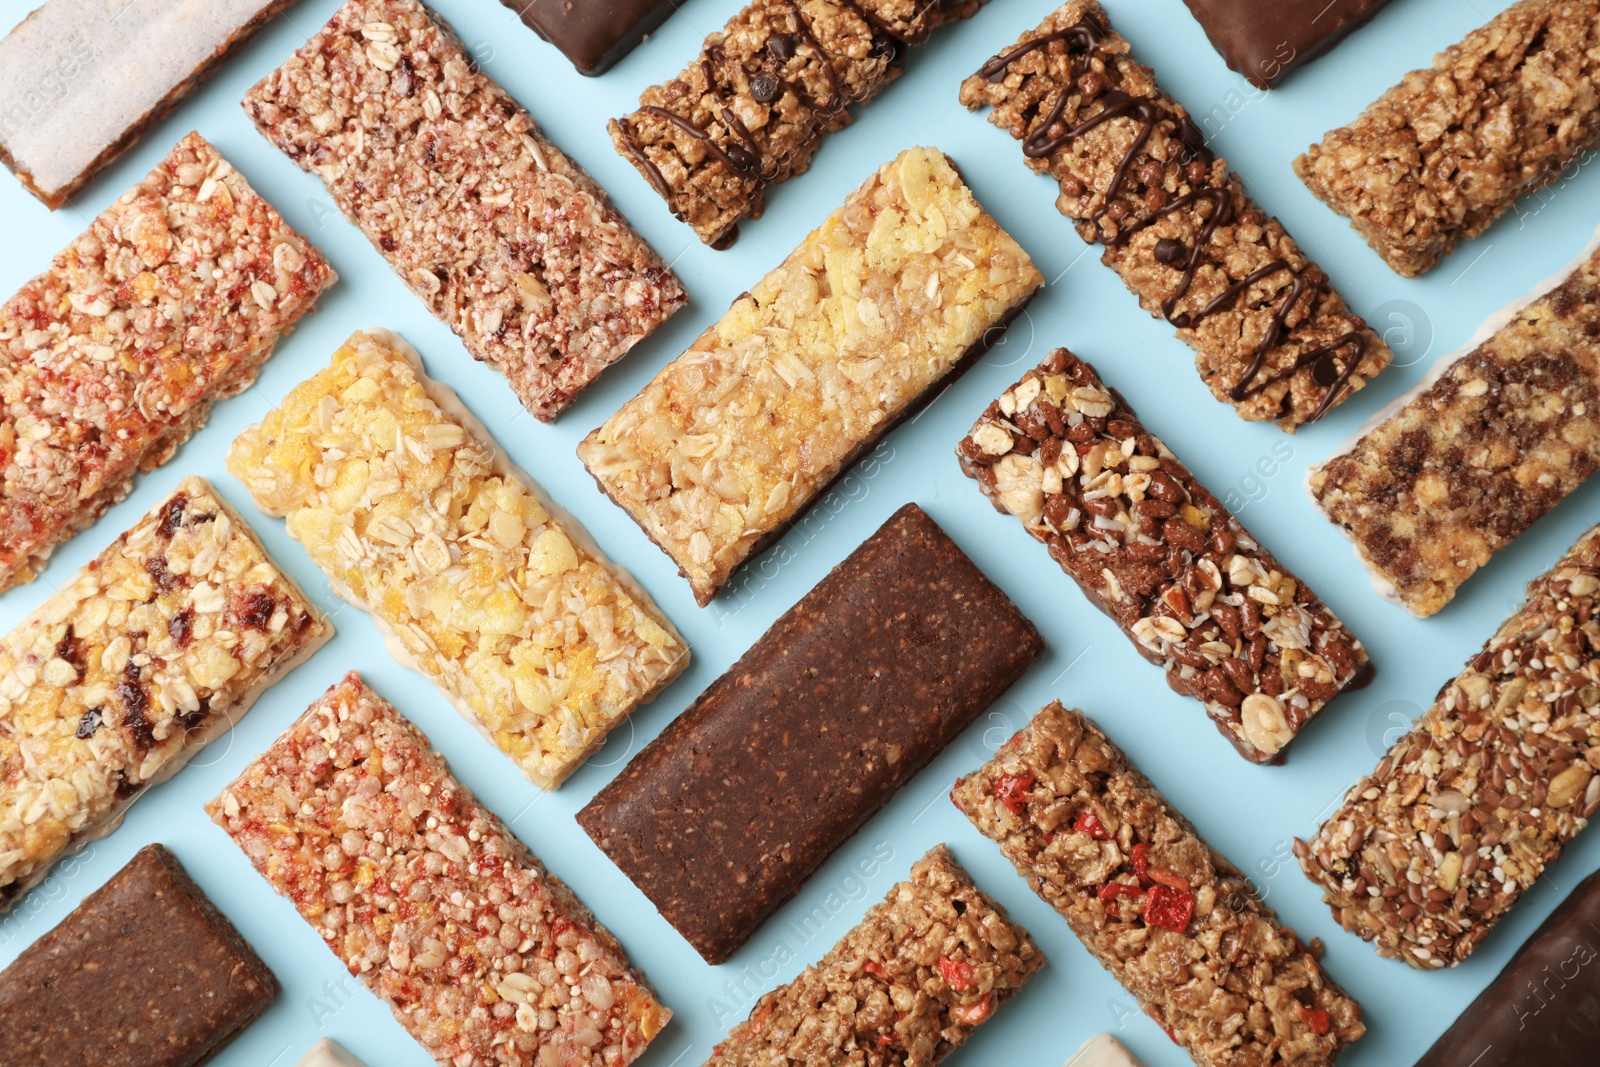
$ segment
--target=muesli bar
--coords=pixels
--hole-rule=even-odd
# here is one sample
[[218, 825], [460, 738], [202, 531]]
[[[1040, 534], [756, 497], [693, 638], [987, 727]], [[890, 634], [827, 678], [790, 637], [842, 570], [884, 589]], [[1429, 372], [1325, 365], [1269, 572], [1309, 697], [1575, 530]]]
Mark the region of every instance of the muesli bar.
[[1295, 170], [1312, 192], [1345, 217], [1390, 266], [1405, 277], [1419, 277], [1452, 251], [1458, 241], [1477, 237], [1522, 197], [1549, 184], [1600, 141], [1600, 3], [1595, 0], [1521, 0], [1436, 57], [1431, 68], [1412, 71], [1348, 125], [1331, 131], [1294, 161]]
[[684, 353], [578, 446], [578, 454], [600, 485], [678, 565], [702, 607], [710, 602], [740, 564], [768, 546], [856, 459], [981, 355], [1044, 282], [1025, 251], [982, 209], [949, 160], [934, 148], [911, 148], [884, 166]]
[[334, 686], [207, 808], [274, 889], [288, 898], [354, 975], [393, 1010], [397, 1020], [442, 1067], [465, 1063], [519, 1067], [535, 1063], [590, 1067], [623, 1067], [636, 1059], [672, 1016], [623, 956], [622, 948], [562, 882], [548, 874], [525, 847], [455, 779], [421, 733], [352, 672]]
[[290, 0], [210, 0], [204, 3], [173, 4], [170, 0], [50, 0], [34, 10], [0, 42], [0, 159], [32, 194], [54, 211], [204, 81], [227, 57], [294, 1]]
[[0, 307], [0, 591], [35, 578], [52, 551], [129, 493], [134, 475], [159, 467], [205, 422], [214, 403], [247, 389], [276, 344], [314, 304], [336, 276], [319, 252], [293, 230], [203, 138], [191, 132], [146, 179], [101, 214], [47, 269]]
[[1498, 319], [1502, 326], [1463, 355], [1452, 356], [1352, 444], [1309, 471], [1308, 485], [1321, 510], [1348, 535], [1383, 593], [1420, 617], [1431, 616], [1452, 600], [1460, 584], [1600, 468], [1600, 244], [1556, 287]]
[[787, 613], [577, 815], [587, 833], [710, 964], [725, 962], [855, 832], [1017, 680], [1045, 649], [1036, 628], [919, 507], [908, 503]]
[[479, 730], [541, 788], [556, 788], [638, 706], [651, 700], [687, 666], [687, 647], [640, 586], [605, 559], [584, 530], [547, 500], [532, 479], [513, 465], [449, 389], [425, 378], [417, 353], [394, 333], [358, 331], [335, 353], [329, 367], [292, 389], [281, 405], [235, 440], [226, 464], [267, 514], [286, 518], [289, 533], [305, 547], [340, 597], [370, 613], [399, 661], [428, 676]]
[[1365, 1032], [1358, 1005], [1321, 970], [1316, 941], [1309, 950], [1260, 899], [1244, 874], [1208, 846], [1090, 719], [1057, 703], [1046, 706], [985, 765], [958, 783], [951, 797], [980, 831], [994, 840], [1038, 894], [1061, 914], [1087, 948], [1200, 1067], [1228, 1067], [1272, 1063], [1288, 1067], [1325, 1067]]
[[885, 1067], [933, 1067], [962, 1045], [1042, 968], [1046, 960], [1026, 930], [1009, 919], [1002, 907], [982, 892], [941, 843], [913, 865], [908, 880], [899, 884], [821, 959], [788, 984], [761, 997], [750, 1014], [713, 1051], [703, 1067], [764, 1067], [779, 1063], [831, 1064], [868, 1063]]
[[268, 1008], [280, 990], [276, 977], [164, 846], [148, 845], [54, 928], [26, 949], [0, 976], [0, 1056], [7, 1065], [122, 1063], [144, 1067], [194, 1067], [210, 1060]]
[[433, 314], [455, 331], [471, 354], [502, 373], [523, 405], [541, 421], [553, 421], [585, 387], [686, 303], [687, 294], [666, 264], [630, 227], [592, 178], [543, 136], [529, 113], [477, 67], [446, 23], [417, 0], [350, 0], [298, 53], [246, 94], [245, 109], [262, 133], [301, 167], [321, 178], [336, 202]]
[[148, 787], [172, 777], [198, 750], [233, 724], [265, 690], [327, 641], [333, 630], [315, 606], [269, 558], [245, 523], [202, 479], [190, 477], [0, 641], [0, 911], [38, 883], [67, 850], [115, 827], [127, 809]]
[[962, 83], [961, 100], [970, 110], [990, 106], [990, 121], [1022, 142], [1028, 166], [1059, 183], [1058, 209], [1073, 221], [1080, 238], [1103, 246], [1102, 262], [1114, 269], [1152, 315], [1164, 317], [1196, 352], [1196, 367], [1209, 390], [1246, 420], [1273, 421], [1287, 432], [1320, 418], [1389, 365], [1391, 350], [1345, 303], [1322, 269], [1302, 253], [1280, 222], [1257, 207], [1224, 159], [1214, 156], [1188, 111], [1162, 90], [1094, 0], [1072, 0]]
[[1367, 651], [1325, 604], [1254, 538], [1138, 418], [1123, 398], [1104, 383], [1092, 365], [1059, 348], [989, 406], [956, 450], [962, 466], [998, 510], [1016, 516], [1098, 608], [1119, 623], [1143, 656], [1164, 669], [1172, 689], [1201, 700], [1220, 730], [1243, 756], [1256, 762], [1275, 762], [1304, 725], [1344, 689], [1365, 683], [1370, 673]]
[[719, 31], [708, 36], [699, 57], [674, 79], [643, 91], [639, 109], [608, 124], [616, 149], [640, 171], [676, 217], [688, 223], [705, 244], [724, 250], [736, 240], [740, 221], [763, 214], [767, 189], [807, 170], [825, 135], [849, 125], [852, 106], [865, 103], [903, 72], [907, 52], [943, 25], [973, 16], [987, 0], [752, 0]]
[[1379, 954], [1425, 969], [1453, 966], [1466, 958], [1600, 808], [1600, 611], [1600, 527], [1586, 533], [1552, 569], [1529, 585], [1527, 600], [1439, 694], [1413, 730], [1394, 744], [1371, 775], [1359, 780], [1309, 841], [1295, 843], [1306, 876], [1321, 885], [1337, 922], [1375, 944]]

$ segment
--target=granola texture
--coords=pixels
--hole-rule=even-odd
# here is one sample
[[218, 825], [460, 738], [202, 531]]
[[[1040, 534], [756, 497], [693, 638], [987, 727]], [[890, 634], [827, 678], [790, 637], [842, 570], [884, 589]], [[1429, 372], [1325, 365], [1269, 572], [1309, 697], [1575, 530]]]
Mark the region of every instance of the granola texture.
[[789, 984], [766, 994], [705, 1063], [705, 1067], [819, 1067], [860, 1064], [875, 1067], [933, 1067], [961, 1045], [1042, 968], [1046, 960], [1025, 930], [1008, 919], [1003, 909], [979, 890], [942, 844], [914, 864], [908, 880], [899, 884], [823, 957]]
[[980, 831], [996, 841], [1036, 893], [1062, 915], [1087, 948], [1200, 1067], [1325, 1067], [1365, 1032], [1358, 1005], [1321, 970], [1319, 942], [1307, 948], [1260, 899], [1244, 874], [1208, 846], [1088, 718], [1052, 702], [978, 771], [959, 781], [951, 797]]
[[962, 466], [998, 510], [1016, 516], [1094, 603], [1120, 625], [1147, 659], [1163, 668], [1173, 690], [1200, 699], [1225, 737], [1247, 758], [1260, 763], [1276, 760], [1301, 728], [1343, 689], [1365, 683], [1371, 671], [1366, 650], [1316, 594], [1262, 547], [1083, 360], [1059, 348], [989, 406], [956, 450]]
[[591, 382], [686, 303], [687, 294], [665, 263], [630, 227], [588, 175], [542, 135], [529, 113], [475, 66], [447, 24], [417, 0], [350, 0], [298, 53], [249, 92], [244, 107], [263, 134], [300, 166], [321, 178], [345, 215], [358, 226], [428, 309], [457, 333], [471, 354], [502, 373], [526, 409], [549, 423]]
[[143, 182], [102, 213], [50, 266], [0, 307], [0, 591], [36, 577], [52, 551], [128, 494], [134, 476], [162, 465], [206, 420], [214, 403], [247, 389], [276, 344], [336, 279], [320, 253], [291, 228], [203, 138], [191, 132]]
[[1085, 241], [1103, 245], [1102, 261], [1117, 272], [1147, 311], [1168, 321], [1196, 352], [1196, 367], [1212, 394], [1247, 420], [1272, 421], [1287, 432], [1320, 418], [1385, 368], [1393, 358], [1388, 346], [1345, 303], [1320, 267], [1304, 255], [1279, 221], [1257, 207], [1224, 160], [1212, 154], [1187, 110], [1163, 91], [1093, 0], [1071, 0], [962, 83], [961, 101], [969, 108], [991, 107], [990, 121], [1022, 142], [1028, 166], [1059, 183], [1058, 207]]
[[580, 444], [578, 454], [601, 486], [676, 562], [704, 607], [739, 565], [771, 542], [850, 464], [929, 398], [938, 384], [967, 366], [1044, 282], [1024, 250], [982, 209], [949, 160], [935, 149], [911, 148], [881, 168], [796, 249], [643, 390]]
[[355, 333], [335, 354], [329, 366], [291, 391], [280, 406], [235, 441], [226, 463], [264, 512], [286, 518], [289, 534], [304, 545], [338, 595], [373, 615], [398, 658], [431, 679], [484, 734], [542, 788], [556, 788], [637, 706], [650, 700], [687, 666], [687, 647], [640, 587], [604, 559], [583, 530], [552, 510], [530, 479], [495, 453], [493, 443], [450, 392], [423, 377], [416, 353], [395, 335], [380, 331]]
[[1391, 268], [1405, 277], [1418, 277], [1451, 252], [1458, 241], [1477, 237], [1523, 196], [1555, 181], [1567, 166], [1600, 143], [1600, 3], [1595, 0], [1521, 0], [1435, 58], [1432, 68], [1413, 71], [1348, 125], [1332, 131], [1295, 161], [1295, 170], [1312, 192], [1345, 217]]
[[333, 631], [319, 611], [268, 557], [244, 522], [200, 478], [190, 477], [0, 641], [0, 910], [22, 896], [70, 848], [113, 828], [126, 809], [146, 788], [169, 777], [204, 744], [231, 725], [267, 687], [323, 644]]
[[1527, 600], [1439, 694], [1411, 732], [1394, 744], [1371, 775], [1360, 780], [1310, 840], [1295, 844], [1305, 874], [1320, 885], [1338, 923], [1374, 943], [1378, 953], [1426, 970], [1456, 965], [1466, 958], [1600, 809], [1600, 581], [1600, 527], [1586, 533], [1552, 569], [1529, 585]]
[[1412, 613], [1426, 617], [1445, 607], [1465, 580], [1600, 468], [1600, 252], [1596, 252], [1555, 289], [1527, 306], [1485, 342], [1452, 364], [1431, 384], [1351, 447], [1311, 470], [1307, 485], [1320, 508], [1352, 539], [1362, 560]]
[[671, 1017], [604, 927], [451, 773], [420, 732], [352, 673], [335, 685], [207, 808], [276, 891], [288, 898], [353, 974], [390, 1007], [398, 1021], [442, 1067], [470, 1064], [512, 1067], [622, 1067], [638, 1058]]
[[668, 82], [644, 90], [639, 109], [608, 124], [614, 144], [663, 198], [675, 216], [687, 222], [707, 245], [725, 249], [737, 238], [739, 221], [763, 214], [767, 189], [807, 170], [825, 135], [851, 123], [850, 106], [865, 103], [902, 73], [909, 48], [926, 40], [939, 26], [973, 16], [987, 0], [753, 0], [718, 32], [708, 36], [697, 60]]

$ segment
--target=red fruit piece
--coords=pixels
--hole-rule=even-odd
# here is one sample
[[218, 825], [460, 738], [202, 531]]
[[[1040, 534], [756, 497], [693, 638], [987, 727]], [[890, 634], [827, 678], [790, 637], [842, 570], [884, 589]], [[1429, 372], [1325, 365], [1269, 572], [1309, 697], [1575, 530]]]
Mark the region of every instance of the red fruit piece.
[[1300, 1005], [1300, 1012], [1313, 1033], [1320, 1036], [1328, 1034], [1331, 1030], [1332, 1022], [1328, 1011], [1321, 1009], [1315, 1009]]
[[947, 956], [941, 956], [938, 961], [939, 972], [949, 987], [957, 993], [967, 992], [975, 988], [973, 980], [973, 969], [971, 965], [963, 961], [954, 960]]
[[1121, 896], [1142, 896], [1145, 891], [1139, 887], [1122, 883], [1111, 882], [1101, 888], [1097, 895], [1111, 917], [1121, 919], [1120, 908], [1116, 899]]
[[1110, 839], [1110, 835], [1100, 818], [1092, 812], [1083, 812], [1078, 816], [1073, 825], [1075, 831], [1086, 833], [1095, 840], [1105, 841]]
[[876, 961], [869, 960], [864, 963], [862, 969], [867, 973], [881, 980], [887, 981], [889, 978], [887, 971], [881, 964]]
[[1190, 891], [1189, 881], [1181, 876], [1163, 867], [1153, 866], [1147, 866], [1147, 876], [1150, 881], [1185, 893]]
[[1148, 871], [1148, 856], [1149, 844], [1141, 842], [1133, 845], [1131, 850], [1130, 861], [1134, 874], [1139, 880], [1141, 884], [1148, 884], [1149, 880]]
[[1173, 889], [1160, 883], [1151, 887], [1143, 915], [1144, 920], [1149, 924], [1156, 925], [1181, 933], [1185, 931], [1194, 911], [1195, 901], [1193, 895], [1185, 891]]
[[995, 794], [998, 800], [1015, 815], [1021, 816], [1025, 809], [1027, 793], [1034, 783], [1035, 777], [1030, 772], [1019, 776], [1003, 775], [996, 781]]
[[979, 1001], [967, 1007], [955, 1009], [952, 1014], [956, 1021], [968, 1025], [975, 1026], [987, 1020], [993, 1014], [993, 993], [988, 993]]

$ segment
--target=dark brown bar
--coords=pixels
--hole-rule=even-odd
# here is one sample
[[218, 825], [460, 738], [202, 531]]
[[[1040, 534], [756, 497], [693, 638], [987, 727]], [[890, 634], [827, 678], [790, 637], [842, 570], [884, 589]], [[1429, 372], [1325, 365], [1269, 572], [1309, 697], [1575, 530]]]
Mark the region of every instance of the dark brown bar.
[[1384, 8], [1390, 0], [1318, 0], [1312, 3], [1285, 2], [1281, 0], [1184, 0], [1227, 65], [1260, 88], [1269, 89], [1276, 85], [1288, 72], [1317, 58]]
[[676, 8], [675, 0], [501, 0], [505, 5], [518, 13], [524, 23], [564, 54], [581, 74], [592, 76], [603, 74], [640, 44], [644, 38], [658, 28]]

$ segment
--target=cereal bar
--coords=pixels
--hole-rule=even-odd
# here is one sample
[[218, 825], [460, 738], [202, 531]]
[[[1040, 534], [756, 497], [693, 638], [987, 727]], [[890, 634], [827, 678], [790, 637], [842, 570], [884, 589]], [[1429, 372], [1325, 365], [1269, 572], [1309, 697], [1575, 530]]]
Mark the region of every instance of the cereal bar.
[[1273, 762], [1308, 721], [1345, 688], [1364, 684], [1370, 672], [1366, 650], [1315, 593], [1265, 550], [1100, 378], [1093, 366], [1059, 348], [990, 406], [957, 448], [960, 463], [998, 510], [1016, 516], [1099, 608], [1121, 625], [1146, 659], [1164, 668], [1171, 688], [1201, 700], [1225, 737], [1249, 760]]
[[327, 641], [333, 629], [292, 581], [278, 570], [245, 524], [202, 479], [190, 477], [0, 641], [0, 911], [20, 897], [73, 845], [109, 831], [145, 789], [170, 777], [200, 748], [235, 722], [262, 692]]
[[1014, 46], [992, 58], [961, 86], [961, 100], [969, 109], [991, 106], [990, 121], [1022, 142], [1028, 165], [1059, 183], [1058, 207], [1085, 241], [1103, 245], [1102, 261], [1114, 269], [1152, 315], [1163, 316], [1196, 352], [1196, 366], [1212, 394], [1249, 420], [1272, 420], [1288, 432], [1320, 418], [1386, 367], [1393, 357], [1384, 341], [1350, 311], [1321, 268], [1304, 255], [1278, 221], [1259, 210], [1224, 160], [1211, 153], [1189, 112], [1159, 88], [1151, 71], [1133, 58], [1127, 41], [1112, 30], [1106, 13], [1095, 0], [1070, 0]]
[[603, 74], [635, 48], [677, 8], [676, 0], [585, 0], [581, 4], [568, 0], [501, 0], [505, 5], [518, 13], [524, 23], [559, 49], [581, 74], [592, 76]]
[[297, 54], [248, 93], [244, 107], [263, 134], [302, 168], [319, 176], [342, 211], [356, 224], [433, 314], [456, 331], [471, 354], [502, 372], [524, 406], [540, 420], [552, 422], [579, 392], [686, 303], [687, 295], [666, 264], [630, 227], [588, 175], [541, 134], [532, 116], [477, 67], [448, 26], [418, 0], [350, 0]]
[[1114, 744], [1085, 716], [1053, 702], [999, 749], [991, 761], [958, 783], [951, 797], [979, 830], [994, 840], [1032, 888], [1064, 917], [1087, 948], [1200, 1067], [1325, 1067], [1365, 1032], [1358, 1006], [1320, 967], [1316, 942], [1308, 950], [1261, 900], [1243, 873], [1209, 847]]
[[561, 882], [548, 874], [522, 844], [456, 780], [419, 731], [352, 673], [335, 685], [207, 808], [275, 890], [289, 898], [347, 968], [392, 1009], [398, 1021], [442, 1066], [560, 1064], [566, 1067], [623, 1067], [636, 1059], [671, 1018], [611, 936]]
[[1390, 0], [1324, 0], [1316, 4], [1285, 3], [1280, 0], [1184, 0], [1227, 65], [1259, 88], [1270, 89], [1291, 71], [1320, 56], [1384, 8]]
[[687, 666], [687, 647], [640, 587], [603, 557], [584, 531], [550, 504], [527, 475], [510, 463], [450, 390], [425, 378], [417, 354], [395, 335], [381, 331], [356, 333], [335, 354], [330, 366], [293, 389], [278, 408], [235, 440], [226, 462], [264, 512], [286, 518], [290, 535], [303, 544], [341, 597], [370, 613], [398, 658], [436, 683], [471, 722], [541, 788], [556, 788], [635, 708], [657, 694]]
[[822, 958], [791, 982], [761, 997], [750, 1014], [713, 1051], [703, 1067], [773, 1067], [780, 1064], [835, 1065], [871, 1064], [875, 1067], [933, 1067], [961, 1046], [1042, 968], [1046, 960], [1026, 930], [1009, 919], [1003, 909], [975, 886], [944, 845], [938, 845], [913, 866], [908, 880], [899, 884]]
[[767, 189], [807, 170], [825, 135], [849, 125], [851, 106], [867, 102], [902, 72], [909, 47], [922, 43], [940, 26], [975, 15], [987, 0], [752, 0], [719, 31], [708, 36], [698, 59], [667, 83], [645, 89], [638, 110], [608, 125], [617, 150], [635, 166], [678, 217], [688, 223], [706, 244], [724, 250], [737, 239], [739, 221], [763, 214]]
[[0, 41], [0, 160], [16, 174], [26, 189], [53, 210], [62, 204], [204, 81], [221, 62], [294, 1], [281, 0], [47, 0]]
[[1313, 193], [1346, 218], [1390, 266], [1405, 277], [1419, 277], [1452, 251], [1457, 241], [1478, 236], [1522, 197], [1555, 181], [1564, 170], [1600, 143], [1600, 0], [1521, 0], [1435, 58], [1432, 68], [1411, 72], [1348, 125], [1332, 131], [1295, 161], [1295, 170]]
[[1464, 355], [1446, 357], [1439, 369], [1354, 443], [1309, 471], [1308, 485], [1320, 508], [1348, 535], [1384, 593], [1420, 617], [1435, 614], [1453, 598], [1460, 584], [1600, 468], [1600, 251], [1600, 246], [1559, 285], [1514, 312], [1501, 328]]
[[1309, 841], [1295, 843], [1306, 876], [1320, 884], [1339, 924], [1376, 944], [1378, 953], [1424, 969], [1452, 966], [1466, 958], [1600, 808], [1600, 594], [1600, 527], [1586, 533], [1552, 569], [1529, 585], [1527, 600], [1439, 694], [1411, 732], [1397, 741], [1369, 776], [1359, 780]]
[[136, 474], [157, 468], [205, 422], [214, 403], [247, 389], [273, 348], [336, 278], [318, 251], [292, 229], [203, 138], [191, 132], [146, 179], [101, 214], [49, 267], [0, 307], [0, 591], [33, 579], [54, 549], [126, 496]]
[[580, 444], [578, 454], [599, 483], [677, 563], [704, 607], [743, 561], [767, 547], [859, 456], [932, 397], [938, 386], [974, 361], [1044, 282], [1024, 250], [984, 212], [949, 160], [935, 149], [912, 148], [884, 166], [797, 248], [643, 390]]

